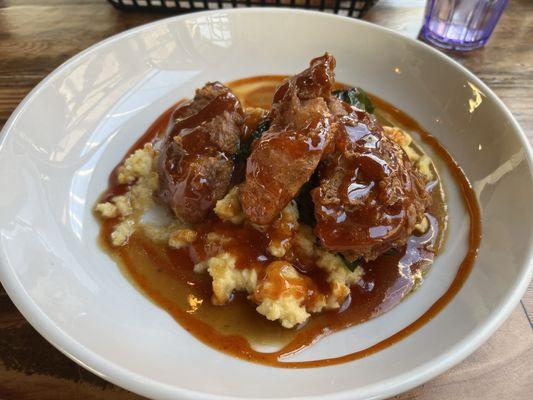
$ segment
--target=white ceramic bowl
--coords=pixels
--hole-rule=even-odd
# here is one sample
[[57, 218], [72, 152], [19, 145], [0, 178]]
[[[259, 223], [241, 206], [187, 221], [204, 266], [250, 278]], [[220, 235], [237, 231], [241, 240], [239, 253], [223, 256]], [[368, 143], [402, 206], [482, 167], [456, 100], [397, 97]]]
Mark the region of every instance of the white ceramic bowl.
[[[458, 362], [480, 345], [504, 320], [517, 303], [530, 280], [533, 219], [531, 149], [512, 115], [488, 88], [464, 68], [430, 47], [368, 23], [321, 13], [267, 9], [240, 9], [194, 14], [171, 18], [130, 30], [99, 43], [65, 63], [38, 85], [19, 106], [2, 130], [0, 154], [0, 246], [2, 283], [21, 312], [44, 337], [75, 361], [104, 378], [140, 394], [158, 399], [291, 398], [376, 399], [417, 386]], [[209, 80], [229, 80], [258, 74], [293, 73], [305, 67], [309, 59], [328, 50], [338, 58], [337, 79], [358, 85], [401, 108], [442, 141], [464, 169], [478, 194], [483, 216], [483, 238], [477, 262], [463, 289], [437, 317], [407, 338], [375, 355], [349, 363], [317, 369], [278, 369], [239, 361], [207, 347], [185, 332], [173, 319], [143, 296], [121, 275], [117, 266], [95, 245], [98, 227], [90, 211], [112, 168], [136, 139], [162, 111]], [[374, 320], [324, 339], [300, 358], [344, 354], [376, 342], [415, 320], [445, 291], [464, 252], [467, 220], [453, 183], [443, 171], [450, 204], [450, 236], [444, 253], [439, 257], [422, 288], [390, 312]]]

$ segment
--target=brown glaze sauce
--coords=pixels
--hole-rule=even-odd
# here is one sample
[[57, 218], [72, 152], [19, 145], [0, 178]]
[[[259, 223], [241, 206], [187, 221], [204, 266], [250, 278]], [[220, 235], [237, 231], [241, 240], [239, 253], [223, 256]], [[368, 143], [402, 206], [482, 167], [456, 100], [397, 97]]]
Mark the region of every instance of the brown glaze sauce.
[[[185, 103], [176, 108], [171, 117], [172, 122], [167, 135], [159, 144], [159, 156], [157, 161], [159, 174], [159, 186], [155, 196], [164, 204], [170, 204], [175, 213], [183, 220], [195, 223], [202, 221], [215, 205], [217, 198], [225, 194], [225, 189], [229, 186], [234, 166], [231, 158], [237, 149], [240, 132], [236, 125], [232, 134], [224, 135], [224, 139], [213, 137], [211, 130], [220, 129], [220, 125], [211, 129], [206, 127], [205, 122], [218, 118], [217, 121], [224, 120], [224, 115], [232, 116], [225, 123], [228, 127], [240, 123], [244, 115], [240, 102], [224, 85], [216, 82], [208, 85], [197, 92], [194, 100]], [[206, 103], [198, 109], [198, 104]]]
[[[284, 361], [290, 356], [329, 334], [375, 317], [391, 309], [420, 283], [420, 278], [428, 269], [444, 240], [446, 224], [446, 209], [442, 188], [438, 182], [430, 182], [433, 203], [426, 214], [431, 226], [425, 234], [411, 237], [404, 249], [363, 264], [365, 274], [362, 280], [352, 287], [350, 295], [340, 309], [313, 315], [305, 325], [290, 330], [281, 327], [279, 323], [266, 320], [242, 294], [236, 294], [228, 306], [211, 305], [211, 277], [206, 273], [193, 273], [193, 265], [206, 257], [205, 248], [196, 245], [177, 250], [162, 243], [153, 242], [140, 232], [133, 234], [126, 246], [112, 247], [109, 238], [116, 220], [102, 220], [99, 240], [103, 248], [114, 258], [134, 284], [155, 303], [170, 313], [182, 327], [206, 344], [216, 349], [245, 360], [278, 367], [299, 368], [317, 367], [342, 363], [368, 356], [396, 343], [421, 327], [445, 307], [460, 289], [471, 271], [481, 239], [480, 213], [475, 195], [469, 182], [461, 169], [442, 145], [407, 115], [379, 98], [371, 96], [379, 117], [387, 114], [387, 119], [404, 128], [419, 133], [422, 142], [436, 153], [452, 174], [463, 195], [470, 219], [468, 250], [449, 289], [416, 321], [390, 337], [366, 349], [334, 358], [298, 362]], [[250, 227], [237, 226], [211, 218], [195, 229], [202, 235], [215, 231], [235, 238], [223, 247], [238, 255], [237, 267], [271, 263], [273, 259], [261, 249], [266, 248], [265, 235]], [[285, 76], [262, 76], [235, 81], [228, 85], [240, 99], [244, 107], [268, 108], [275, 89]], [[124, 157], [164, 134], [175, 105], [159, 117]], [[320, 270], [309, 265], [306, 259], [296, 256], [295, 267], [316, 282], [320, 282]], [[101, 199], [108, 199], [123, 192], [127, 189], [116, 182], [116, 168], [110, 176], [108, 189]], [[279, 350], [267, 353], [256, 350], [258, 345], [276, 346]], [[209, 249], [216, 253], [219, 249]]]
[[[404, 240], [409, 224], [409, 215], [417, 210], [424, 211], [430, 200], [424, 188], [425, 183], [421, 175], [412, 170], [403, 168], [404, 164], [410, 164], [407, 154], [385, 137], [376, 121], [370, 114], [360, 111], [353, 112], [349, 104], [342, 104], [349, 115], [342, 117], [344, 131], [337, 134], [337, 153], [330, 157], [319, 167], [321, 180], [332, 181], [341, 180], [338, 191], [341, 201], [331, 202], [326, 190], [320, 188], [313, 190], [313, 199], [316, 211], [317, 223], [315, 230], [325, 247], [332, 250], [343, 251], [354, 251], [368, 259], [374, 259], [396, 243]], [[393, 206], [387, 203], [390, 198], [395, 198]], [[355, 155], [350, 157], [344, 156], [347, 152]], [[356, 203], [357, 207], [345, 207]], [[379, 180], [379, 186], [373, 186]]]

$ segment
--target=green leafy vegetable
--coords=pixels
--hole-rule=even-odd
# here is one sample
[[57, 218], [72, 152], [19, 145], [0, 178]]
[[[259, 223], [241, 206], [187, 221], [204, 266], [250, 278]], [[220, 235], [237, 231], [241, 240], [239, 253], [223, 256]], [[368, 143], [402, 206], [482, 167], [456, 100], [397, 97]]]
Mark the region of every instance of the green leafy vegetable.
[[332, 95], [340, 100], [345, 102], [351, 105], [370, 113], [373, 113], [375, 108], [364, 90], [357, 88], [352, 88], [348, 89], [338, 90], [332, 92]]
[[311, 190], [319, 185], [319, 180], [318, 173], [315, 171], [308, 181], [302, 186], [298, 195], [295, 200], [298, 208], [300, 221], [312, 227], [316, 226], [316, 220], [314, 212], [314, 204], [312, 200], [311, 194]]
[[356, 260], [352, 262], [348, 261], [345, 257], [345, 256], [340, 253], [337, 253], [342, 259], [347, 269], [351, 271], [352, 272], [356, 271], [355, 270], [360, 264], [359, 260]]
[[397, 250], [394, 248], [392, 248], [388, 250], [383, 253], [383, 255], [390, 256], [397, 254]]
[[244, 163], [250, 155], [252, 143], [257, 139], [259, 139], [263, 134], [265, 132], [269, 129], [270, 125], [270, 120], [266, 118], [259, 123], [255, 129], [251, 134], [247, 141], [243, 141], [239, 149], [235, 155], [235, 161], [238, 163]]

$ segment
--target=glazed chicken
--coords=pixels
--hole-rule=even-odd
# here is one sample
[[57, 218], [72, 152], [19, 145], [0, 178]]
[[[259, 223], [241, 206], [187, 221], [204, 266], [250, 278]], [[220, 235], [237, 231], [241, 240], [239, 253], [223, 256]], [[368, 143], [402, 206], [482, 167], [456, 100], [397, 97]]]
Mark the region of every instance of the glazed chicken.
[[[426, 180], [414, 167], [401, 147], [383, 134], [383, 129], [372, 115], [332, 96], [335, 80], [334, 74], [335, 58], [327, 53], [312, 60], [308, 69], [284, 81], [275, 93], [268, 117], [270, 128], [252, 143], [251, 152], [246, 161], [245, 179], [240, 188], [240, 203], [247, 219], [255, 225], [266, 226], [271, 224], [290, 201], [297, 197], [303, 185], [318, 173], [318, 184], [311, 192], [316, 222], [314, 231], [324, 248], [342, 254], [350, 261], [358, 259], [372, 260], [391, 248], [402, 247], [423, 217], [431, 199], [425, 188]], [[157, 163], [160, 179], [157, 197], [171, 208], [179, 219], [193, 223], [202, 221], [229, 189], [232, 179], [235, 155], [239, 149], [245, 115], [240, 103], [228, 88], [219, 83], [210, 83], [198, 91], [193, 100], [177, 108], [172, 116], [171, 125], [161, 147]]]
[[156, 197], [171, 208], [178, 219], [192, 223], [199, 222], [213, 209], [217, 200], [221, 199], [228, 192], [234, 167], [232, 157], [239, 148], [244, 113], [239, 101], [226, 86], [216, 82], [207, 84], [202, 88], [197, 90], [194, 99], [178, 107], [173, 113], [167, 133], [162, 142], [157, 163], [159, 179], [159, 187]]
[[391, 248], [397, 248], [404, 245], [413, 231], [416, 224], [420, 222], [430, 202], [430, 197], [425, 188], [425, 179], [411, 164], [406, 154], [398, 144], [384, 135], [383, 130], [372, 115], [339, 101], [333, 101], [330, 106], [340, 124], [335, 139], [335, 151], [325, 159], [319, 168], [320, 184], [312, 192], [317, 223], [315, 232], [326, 249], [340, 252], [350, 261], [360, 258], [372, 260]]
[[251, 222], [261, 225], [268, 225], [297, 194], [303, 184], [307, 182], [317, 167], [333, 138], [332, 117], [327, 105], [334, 82], [335, 59], [329, 53], [311, 61], [309, 68], [285, 81], [276, 91], [269, 117], [271, 122], [270, 128], [253, 146], [252, 152], [247, 161], [245, 181], [241, 191], [241, 201], [244, 212]]
[[326, 249], [341, 252], [349, 261], [361, 258], [368, 260], [374, 259], [388, 249], [404, 245], [417, 223], [421, 220], [430, 201], [423, 176], [412, 166], [407, 156], [400, 146], [383, 135], [383, 130], [373, 116], [331, 96], [334, 80], [335, 58], [328, 54], [312, 60], [308, 69], [286, 81], [276, 92], [270, 114], [271, 127], [255, 145], [247, 163], [246, 180], [241, 193], [241, 200], [245, 214], [255, 224], [268, 225], [297, 193], [318, 167], [320, 183], [312, 192], [317, 224], [314, 231]]

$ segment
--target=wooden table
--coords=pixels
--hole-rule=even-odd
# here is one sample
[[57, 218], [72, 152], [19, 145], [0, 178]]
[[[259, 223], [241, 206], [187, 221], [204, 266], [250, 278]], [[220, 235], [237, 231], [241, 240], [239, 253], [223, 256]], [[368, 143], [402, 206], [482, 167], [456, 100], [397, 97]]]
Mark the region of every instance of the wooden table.
[[[65, 60], [96, 42], [129, 28], [164, 17], [159, 14], [123, 13], [114, 9], [103, 0], [0, 0], [0, 127], [4, 124], [15, 107], [39, 81]], [[49, 400], [70, 399], [140, 399], [140, 397], [106, 382], [75, 364], [46, 342], [24, 319], [0, 286], [0, 400], [29, 399]], [[397, 399], [445, 399], [449, 398], [515, 400], [533, 398], [533, 284], [510, 317], [488, 342], [459, 365], [425, 385], [397, 397]], [[468, 54], [451, 54], [454, 58], [471, 70], [489, 85], [509, 107], [531, 140], [533, 140], [533, 0], [510, 0], [510, 3], [487, 48]], [[417, 37], [424, 6], [424, 0], [382, 0], [367, 14], [366, 19], [392, 28], [412, 37]]]

